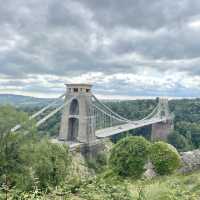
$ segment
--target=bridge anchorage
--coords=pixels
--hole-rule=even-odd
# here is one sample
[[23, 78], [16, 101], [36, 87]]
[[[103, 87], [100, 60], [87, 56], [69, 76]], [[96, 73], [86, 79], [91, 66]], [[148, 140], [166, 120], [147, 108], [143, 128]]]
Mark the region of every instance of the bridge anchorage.
[[159, 98], [158, 104], [150, 114], [144, 118], [140, 120], [133, 121], [121, 116], [113, 111], [107, 106], [101, 102], [93, 95], [92, 90], [92, 85], [88, 84], [66, 84], [67, 89], [65, 95], [65, 101], [62, 115], [60, 131], [59, 135], [58, 140], [68, 144], [72, 149], [82, 145], [85, 149], [94, 151], [101, 147], [101, 139], [111, 137], [111, 136], [131, 130], [147, 126], [152, 126], [151, 140], [166, 140], [167, 136], [170, 134], [173, 129], [173, 116], [170, 112], [168, 106], [168, 99], [163, 98]]

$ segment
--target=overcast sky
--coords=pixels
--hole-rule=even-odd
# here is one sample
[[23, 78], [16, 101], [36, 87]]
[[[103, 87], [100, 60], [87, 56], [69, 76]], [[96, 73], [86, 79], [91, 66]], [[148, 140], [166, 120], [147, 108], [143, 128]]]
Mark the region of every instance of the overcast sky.
[[132, 98], [136, 96], [165, 96], [200, 97], [200, 0], [75, 0], [0, 0], [0, 93], [10, 93], [49, 97], [58, 95], [64, 91], [64, 83], [84, 82], [94, 83], [94, 93], [106, 98]]

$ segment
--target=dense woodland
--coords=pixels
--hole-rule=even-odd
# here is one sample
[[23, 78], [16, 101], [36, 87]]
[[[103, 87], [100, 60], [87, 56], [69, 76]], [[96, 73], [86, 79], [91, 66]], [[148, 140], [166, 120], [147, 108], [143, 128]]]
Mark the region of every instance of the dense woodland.
[[[175, 131], [168, 137], [168, 142], [174, 146], [180, 151], [186, 151], [192, 149], [199, 148], [200, 144], [200, 99], [184, 99], [182, 100], [171, 100], [169, 103], [170, 111], [174, 113], [175, 118], [174, 119]], [[153, 100], [137, 100], [135, 101], [108, 102], [108, 105], [114, 110], [121, 115], [130, 119], [141, 119], [150, 113], [156, 105], [157, 101]], [[150, 130], [147, 127], [147, 130], [137, 130], [136, 132], [132, 132], [132, 134], [139, 133], [143, 133], [144, 135], [148, 135]], [[117, 136], [120, 138], [123, 137], [123, 133], [121, 136]]]
[[[197, 172], [191, 175], [181, 176], [173, 173], [180, 165], [180, 158], [177, 152], [165, 143], [159, 142], [153, 143], [141, 137], [134, 137], [128, 135], [147, 135], [148, 129], [123, 134], [111, 140], [116, 144], [109, 143], [111, 150], [106, 153], [102, 153], [91, 159], [86, 159], [83, 163], [79, 163], [81, 159], [74, 160], [76, 156], [71, 154], [66, 145], [54, 144], [49, 141], [49, 138], [55, 137], [59, 130], [60, 112], [53, 117], [38, 130], [35, 127], [35, 121], [28, 121], [28, 116], [38, 110], [40, 107], [30, 107], [16, 108], [9, 106], [0, 106], [0, 199], [49, 199], [104, 200], [163, 200], [168, 199], [177, 200], [197, 200], [200, 194], [199, 189], [200, 174]], [[194, 99], [190, 100], [173, 100], [169, 103], [170, 109], [175, 115], [175, 131], [168, 137], [168, 142], [177, 148], [178, 151], [184, 151], [199, 148], [200, 144], [200, 99]], [[154, 100], [138, 100], [136, 101], [129, 101], [107, 102], [108, 106], [121, 115], [131, 119], [140, 119], [149, 113], [153, 109], [157, 102]], [[144, 165], [149, 159], [154, 164], [156, 171], [160, 176], [151, 182], [142, 178], [144, 171]], [[18, 123], [22, 123], [22, 128], [15, 134], [10, 134], [10, 129]], [[170, 159], [166, 160], [165, 155], [167, 154]]]

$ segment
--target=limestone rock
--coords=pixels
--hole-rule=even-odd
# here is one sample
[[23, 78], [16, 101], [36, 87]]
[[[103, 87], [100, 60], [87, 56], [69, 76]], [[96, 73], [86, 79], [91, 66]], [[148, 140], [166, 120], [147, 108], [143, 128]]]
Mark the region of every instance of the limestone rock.
[[80, 179], [84, 179], [86, 177], [95, 176], [95, 174], [94, 170], [88, 168], [86, 163], [85, 159], [81, 153], [77, 152], [73, 152], [72, 155], [72, 159], [70, 173], [72, 176], [76, 176], [80, 178]]
[[181, 153], [182, 165], [181, 169], [178, 171], [182, 173], [187, 173], [195, 170], [200, 169], [200, 150], [198, 149], [193, 151], [183, 152]]
[[150, 179], [151, 179], [157, 176], [156, 172], [152, 169], [147, 169], [143, 175], [145, 178]]
[[144, 178], [151, 179], [157, 176], [156, 172], [154, 171], [154, 167], [152, 163], [150, 162], [148, 162], [145, 166], [146, 171], [144, 172], [143, 176]]

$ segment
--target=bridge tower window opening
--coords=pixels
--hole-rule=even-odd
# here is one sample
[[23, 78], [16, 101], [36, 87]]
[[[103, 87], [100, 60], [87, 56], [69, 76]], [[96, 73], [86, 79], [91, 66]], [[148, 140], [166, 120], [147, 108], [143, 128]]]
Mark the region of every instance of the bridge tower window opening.
[[86, 92], [89, 93], [90, 91], [90, 89], [86, 89]]
[[74, 88], [74, 92], [78, 92], [78, 88]]

